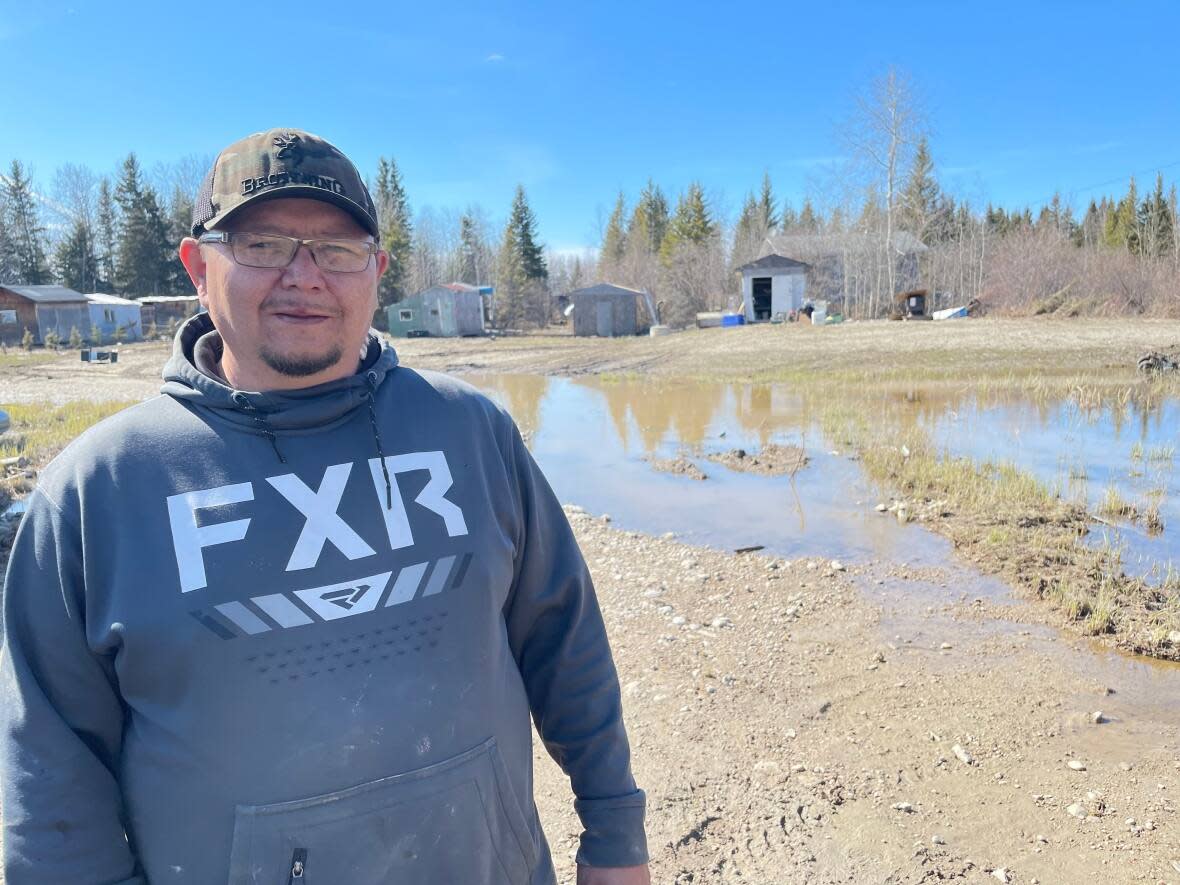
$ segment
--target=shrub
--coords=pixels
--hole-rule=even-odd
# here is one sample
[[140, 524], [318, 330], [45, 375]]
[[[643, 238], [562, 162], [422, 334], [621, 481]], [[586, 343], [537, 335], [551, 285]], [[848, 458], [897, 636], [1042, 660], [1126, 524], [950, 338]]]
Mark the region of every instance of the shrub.
[[82, 346], [83, 340], [80, 332], [78, 328], [75, 326], [71, 328], [69, 339], [69, 346], [72, 348], [77, 349]]
[[21, 339], [21, 346], [27, 351], [31, 351], [35, 342], [35, 337], [29, 328], [25, 327], [24, 333]]

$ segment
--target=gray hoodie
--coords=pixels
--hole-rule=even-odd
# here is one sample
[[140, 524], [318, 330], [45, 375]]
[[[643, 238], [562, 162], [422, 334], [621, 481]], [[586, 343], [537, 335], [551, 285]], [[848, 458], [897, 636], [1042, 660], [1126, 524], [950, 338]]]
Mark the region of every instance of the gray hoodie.
[[372, 883], [539, 885], [556, 880], [533, 800], [530, 712], [548, 751], [568, 774], [584, 828], [578, 861], [599, 867], [645, 862], [644, 796], [632, 779], [617, 678], [590, 578], [562, 510], [506, 414], [469, 386], [444, 376], [398, 368], [394, 351], [371, 335], [356, 375], [306, 390], [267, 394], [235, 391], [196, 366], [214, 359], [221, 343], [206, 316], [197, 316], [179, 331], [161, 396], [126, 410], [83, 433], [43, 473], [16, 538], [4, 591], [0, 726], [4, 867], [8, 882], [366, 885]]

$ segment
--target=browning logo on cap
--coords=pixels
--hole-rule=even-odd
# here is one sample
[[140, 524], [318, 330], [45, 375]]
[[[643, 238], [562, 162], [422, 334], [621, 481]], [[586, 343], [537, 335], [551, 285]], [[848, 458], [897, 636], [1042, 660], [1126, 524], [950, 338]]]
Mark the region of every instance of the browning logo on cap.
[[298, 134], [288, 133], [284, 133], [274, 137], [274, 144], [281, 149], [275, 154], [276, 158], [284, 159], [294, 154], [299, 147], [300, 137]]
[[244, 138], [223, 150], [206, 178], [194, 208], [193, 235], [220, 224], [251, 200], [282, 195], [323, 200], [335, 204], [355, 217], [370, 234], [378, 236], [376, 211], [365, 183], [353, 163], [336, 147], [320, 137], [301, 130], [274, 129]]
[[300, 172], [299, 168], [306, 159], [327, 159], [348, 161], [338, 149], [324, 141], [314, 145], [307, 144], [299, 133], [281, 132], [271, 140], [276, 149], [273, 154], [277, 170], [266, 175], [241, 180], [241, 192], [243, 196], [271, 187], [297, 184], [320, 188], [341, 195], [347, 195], [345, 187], [334, 177], [306, 172]]

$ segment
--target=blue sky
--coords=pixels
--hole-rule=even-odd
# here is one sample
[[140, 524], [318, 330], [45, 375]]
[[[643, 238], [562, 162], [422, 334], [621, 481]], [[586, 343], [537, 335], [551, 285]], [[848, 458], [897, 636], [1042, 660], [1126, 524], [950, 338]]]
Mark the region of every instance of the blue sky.
[[458, 209], [477, 202], [496, 220], [505, 218], [515, 184], [525, 184], [545, 241], [558, 250], [593, 244], [620, 188], [632, 199], [650, 176], [672, 196], [694, 178], [701, 181], [718, 209], [731, 214], [768, 169], [778, 194], [798, 207], [807, 192], [822, 193], [847, 152], [836, 134], [856, 95], [891, 63], [906, 70], [922, 96], [938, 175], [945, 188], [974, 201], [1038, 206], [1059, 189], [1081, 209], [1093, 194], [1122, 192], [1132, 172], [1147, 186], [1160, 168], [1168, 181], [1180, 180], [1180, 4], [1090, 2], [892, 3], [501, 3], [198, 3], [170, 8], [161, 3], [0, 0], [0, 164], [16, 158], [33, 167], [42, 190], [49, 190], [56, 167], [70, 161], [109, 173], [133, 149], [147, 169], [192, 155], [209, 156], [243, 134], [274, 126], [298, 126], [328, 137], [370, 174], [381, 154], [397, 158], [414, 208]]

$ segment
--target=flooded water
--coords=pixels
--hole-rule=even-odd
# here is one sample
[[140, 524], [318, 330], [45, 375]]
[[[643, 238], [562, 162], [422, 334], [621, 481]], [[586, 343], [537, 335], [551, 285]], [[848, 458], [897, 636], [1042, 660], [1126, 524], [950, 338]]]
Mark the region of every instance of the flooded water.
[[[877, 495], [848, 454], [832, 452], [811, 423], [801, 400], [785, 388], [767, 386], [625, 383], [533, 376], [468, 377], [506, 407], [529, 436], [529, 446], [561, 500], [577, 504], [594, 514], [608, 513], [619, 527], [657, 535], [671, 532], [688, 542], [725, 549], [759, 546], [785, 557], [817, 556], [853, 562], [879, 558], [929, 564], [945, 559], [946, 542], [914, 525], [902, 525], [875, 512]], [[707, 454], [738, 448], [756, 452], [769, 442], [801, 445], [811, 461], [793, 477], [758, 475], [734, 471], [706, 459]], [[708, 477], [703, 481], [655, 470], [650, 460], [674, 457], [687, 449]]]
[[[916, 525], [903, 526], [874, 512], [880, 493], [865, 479], [852, 455], [824, 436], [818, 421], [824, 394], [783, 384], [705, 384], [690, 382], [627, 381], [619, 382], [534, 376], [475, 376], [470, 379], [507, 407], [530, 438], [530, 446], [563, 501], [575, 502], [593, 513], [609, 513], [621, 527], [657, 534], [672, 532], [691, 542], [732, 549], [758, 545], [785, 557], [834, 556], [854, 562], [878, 558], [913, 563], [946, 562], [945, 543]], [[1112, 491], [1139, 511], [1139, 519], [1104, 517], [1109, 526], [1098, 523], [1089, 541], [1122, 547], [1127, 572], [1161, 577], [1180, 559], [1180, 497], [1176, 495], [1175, 447], [1180, 429], [1180, 403], [1167, 401], [1149, 412], [1130, 406], [1086, 410], [1069, 401], [1045, 404], [1008, 396], [984, 404], [971, 396], [913, 393], [864, 399], [855, 406], [893, 425], [923, 427], [942, 451], [980, 461], [1013, 462], [1070, 498], [1084, 500], [1093, 514]], [[755, 453], [768, 443], [800, 445], [811, 461], [793, 477], [769, 477], [732, 471], [707, 459], [707, 455], [739, 447]], [[710, 478], [705, 481], [656, 471], [650, 461], [686, 453]], [[1143, 514], [1157, 513], [1160, 525], [1149, 528]]]
[[[1066, 656], [1096, 684], [1118, 685], [1118, 693], [1102, 701], [1104, 716], [1129, 724], [1119, 732], [1129, 752], [1163, 728], [1171, 735], [1180, 723], [1180, 665], [1110, 651], [1096, 643], [1016, 620], [955, 618], [943, 609], [947, 604], [981, 597], [992, 603], [1017, 604], [1005, 584], [954, 559], [949, 541], [913, 523], [904, 525], [875, 511], [882, 494], [865, 478], [851, 453], [840, 450], [819, 430], [817, 394], [783, 385], [624, 382], [504, 375], [467, 377], [512, 412], [559, 498], [597, 515], [609, 513], [616, 527], [659, 535], [670, 531], [687, 542], [729, 550], [761, 544], [770, 554], [880, 564], [856, 579], [862, 591], [882, 606], [881, 635], [936, 654], [942, 640], [966, 644], [998, 633], [1011, 635], [1039, 650]], [[1172, 459], [1165, 456], [1180, 427], [1180, 405], [1172, 402], [1145, 416], [1123, 410], [1086, 412], [1065, 402], [1043, 407], [1017, 399], [984, 405], [966, 397], [909, 395], [861, 404], [885, 421], [922, 426], [952, 454], [1014, 462], [1067, 494], [1084, 496], [1093, 509], [1110, 485], [1136, 503], [1158, 488], [1164, 531], [1153, 536], [1128, 523], [1118, 531], [1140, 566], [1160, 566], [1173, 556], [1179, 527]], [[793, 477], [756, 475], [732, 471], [707, 459], [706, 455], [739, 447], [753, 453], [771, 443], [802, 445], [811, 461]], [[709, 477], [703, 481], [655, 470], [650, 461], [686, 453]], [[1078, 719], [1079, 741], [1114, 740], [1112, 731], [1085, 730]], [[908, 567], [902, 577], [889, 572], [900, 562]]]
[[[1068, 498], [1084, 500], [1091, 513], [1098, 513], [1105, 498], [1115, 494], [1140, 513], [1138, 518], [1102, 515], [1112, 526], [1095, 528], [1090, 539], [1092, 543], [1111, 543], [1123, 549], [1123, 560], [1127, 573], [1158, 579], [1167, 576], [1180, 555], [1180, 504], [1175, 467], [1176, 446], [1180, 431], [1180, 402], [1165, 401], [1150, 411], [1133, 406], [1086, 409], [1070, 401], [1041, 405], [1018, 401], [985, 405], [970, 400], [958, 407], [926, 411], [924, 419], [936, 442], [953, 454], [969, 456], [976, 460], [1009, 461], [1029, 471]], [[1145, 514], [1156, 512], [1160, 525], [1148, 526]]]

